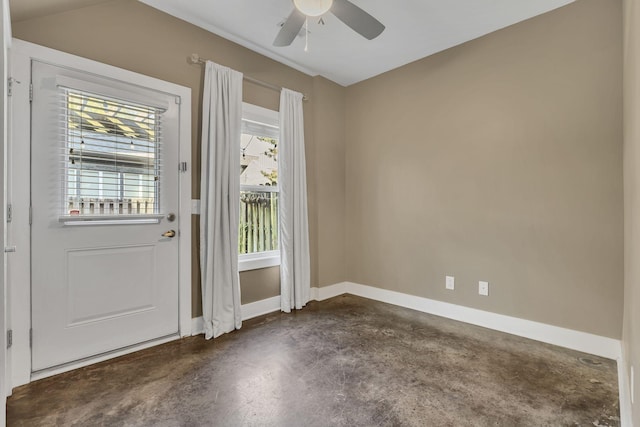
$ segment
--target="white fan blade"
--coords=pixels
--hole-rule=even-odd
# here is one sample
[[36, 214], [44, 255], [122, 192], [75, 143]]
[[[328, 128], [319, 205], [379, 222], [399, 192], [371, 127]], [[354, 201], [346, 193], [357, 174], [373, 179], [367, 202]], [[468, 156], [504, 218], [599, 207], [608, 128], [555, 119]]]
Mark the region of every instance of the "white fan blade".
[[273, 43], [274, 46], [279, 47], [289, 46], [293, 41], [300, 31], [305, 22], [306, 16], [294, 8], [294, 9], [285, 22], [275, 39]]
[[372, 16], [354, 4], [347, 0], [334, 0], [331, 11], [335, 16], [348, 26], [361, 35], [369, 40], [374, 39], [384, 31], [385, 27], [384, 25]]

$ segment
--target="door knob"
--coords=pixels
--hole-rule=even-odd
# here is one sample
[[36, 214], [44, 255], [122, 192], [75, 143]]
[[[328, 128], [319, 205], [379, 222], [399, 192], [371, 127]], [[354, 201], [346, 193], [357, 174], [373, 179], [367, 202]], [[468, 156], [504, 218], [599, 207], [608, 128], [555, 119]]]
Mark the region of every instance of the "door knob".
[[169, 230], [162, 234], [163, 237], [166, 237], [171, 238], [175, 236], [176, 232], [173, 230]]

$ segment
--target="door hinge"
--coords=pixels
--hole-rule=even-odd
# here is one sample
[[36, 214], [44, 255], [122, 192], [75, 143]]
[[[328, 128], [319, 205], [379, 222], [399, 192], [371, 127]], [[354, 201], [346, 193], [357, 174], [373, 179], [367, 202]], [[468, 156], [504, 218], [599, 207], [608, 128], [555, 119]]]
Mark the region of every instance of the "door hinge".
[[182, 104], [181, 103], [181, 98], [180, 96], [176, 96], [175, 99], [175, 103], [178, 105]]
[[9, 204], [7, 205], [6, 220], [7, 223], [11, 223], [12, 219], [12, 206], [13, 205]]
[[30, 83], [29, 88], [29, 101], [32, 102], [33, 100], [33, 83]]
[[7, 343], [7, 349], [9, 349], [12, 345], [12, 330], [7, 330], [7, 337], [6, 335]]
[[29, 344], [30, 348], [32, 347], [33, 339], [33, 330], [31, 327], [29, 330]]
[[179, 172], [184, 173], [187, 171], [187, 162], [180, 162], [179, 165]]
[[30, 206], [29, 209], [29, 225], [32, 225], [33, 212], [32, 211], [32, 206]]

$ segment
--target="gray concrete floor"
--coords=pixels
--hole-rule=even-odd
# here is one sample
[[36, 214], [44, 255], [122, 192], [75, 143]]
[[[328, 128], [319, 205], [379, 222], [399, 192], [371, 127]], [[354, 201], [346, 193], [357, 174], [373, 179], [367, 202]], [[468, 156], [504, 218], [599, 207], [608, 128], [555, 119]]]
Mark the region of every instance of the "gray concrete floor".
[[14, 391], [7, 404], [8, 426], [64, 425], [99, 426], [545, 426], [568, 426], [619, 425], [617, 370], [613, 361], [353, 296], [342, 296], [323, 302], [312, 302], [303, 310], [290, 314], [275, 313], [245, 322], [242, 329], [209, 342], [200, 336], [184, 339], [29, 384]]

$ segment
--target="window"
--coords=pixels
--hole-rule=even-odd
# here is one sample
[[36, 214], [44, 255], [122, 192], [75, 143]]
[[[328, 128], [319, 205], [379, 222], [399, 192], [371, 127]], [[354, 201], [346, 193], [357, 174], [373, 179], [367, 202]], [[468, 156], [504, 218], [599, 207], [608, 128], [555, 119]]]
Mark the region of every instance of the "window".
[[243, 109], [242, 131], [240, 145], [240, 210], [239, 233], [239, 267], [241, 271], [279, 265], [280, 259], [279, 251], [278, 178], [278, 147], [279, 129], [277, 112], [245, 103]]
[[162, 111], [157, 108], [139, 105], [98, 95], [61, 87], [64, 108], [63, 127], [65, 138], [64, 169], [62, 173], [65, 180], [62, 208], [62, 215], [65, 220], [126, 215], [139, 217], [159, 214], [160, 164], [159, 160], [160, 140], [160, 120]]

